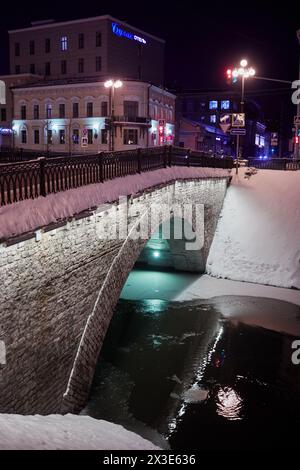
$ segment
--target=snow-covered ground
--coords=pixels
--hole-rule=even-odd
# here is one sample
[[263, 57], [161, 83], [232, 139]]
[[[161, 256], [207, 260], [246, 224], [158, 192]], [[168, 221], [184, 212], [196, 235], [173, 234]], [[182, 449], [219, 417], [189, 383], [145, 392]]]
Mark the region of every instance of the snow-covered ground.
[[238, 176], [234, 176], [231, 186], [228, 190], [214, 240], [211, 249], [207, 264], [207, 272], [212, 276], [229, 279], [290, 288], [293, 287], [300, 288], [300, 172], [260, 170], [248, 179], [244, 179], [244, 168]]
[[218, 177], [229, 177], [229, 170], [205, 168], [172, 167], [170, 168], [162, 169], [115, 179], [104, 183], [94, 184], [50, 195], [32, 200], [28, 200], [5, 206], [0, 208], [0, 239], [25, 233], [47, 225], [54, 222], [73, 216], [83, 211], [100, 205], [118, 200], [120, 196], [125, 196], [138, 193], [147, 188], [173, 181], [181, 179]]
[[160, 449], [150, 442], [133, 433], [126, 430], [121, 426], [86, 416], [67, 415], [31, 416], [0, 414], [0, 450], [74, 450], [155, 450]]
[[196, 277], [184, 290], [174, 297], [174, 301], [186, 301], [198, 299], [209, 299], [221, 296], [241, 296], [266, 298], [285, 301], [300, 306], [300, 291], [298, 290], [269, 286], [258, 284], [243, 282], [214, 278], [208, 275]]

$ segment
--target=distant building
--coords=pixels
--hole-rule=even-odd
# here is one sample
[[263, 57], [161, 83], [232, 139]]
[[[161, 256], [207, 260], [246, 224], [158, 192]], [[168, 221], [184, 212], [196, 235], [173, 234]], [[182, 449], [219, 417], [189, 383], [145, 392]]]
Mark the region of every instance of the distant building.
[[[57, 23], [52, 20], [32, 23], [31, 27], [10, 31], [10, 75], [0, 78], [0, 146], [64, 153], [95, 152], [105, 150], [121, 150], [131, 148], [173, 144], [175, 136], [175, 96], [163, 88], [164, 78], [164, 53], [165, 41], [108, 15], [98, 17]], [[111, 88], [105, 88], [104, 84], [108, 79], [121, 80], [123, 85], [112, 93]]]
[[148, 81], [159, 86], [164, 84], [164, 55], [165, 41], [108, 15], [98, 17], [62, 22], [55, 22], [54, 20], [35, 22], [30, 27], [9, 31], [10, 55], [10, 74], [17, 74], [31, 73], [43, 76], [46, 80], [53, 79], [100, 77], [106, 76]]
[[[236, 138], [228, 133], [224, 134], [221, 130], [220, 123], [221, 116], [227, 114], [238, 113], [240, 105], [240, 93], [224, 91], [205, 91], [194, 90], [178, 93], [177, 98], [176, 115], [177, 131], [177, 143], [184, 141], [184, 136], [186, 132], [187, 120], [191, 122], [191, 128], [194, 128], [194, 145], [193, 149], [198, 149], [205, 144], [206, 150], [215, 153], [221, 153], [235, 155]], [[266, 126], [262, 123], [263, 117], [261, 109], [255, 101], [247, 99], [246, 104], [246, 136], [241, 138], [243, 155], [245, 158], [254, 157], [263, 157], [268, 154], [268, 147], [269, 135], [266, 131]], [[206, 137], [203, 142], [199, 142], [196, 129], [198, 124], [200, 129], [205, 130]]]
[[231, 155], [230, 138], [215, 126], [213, 126], [195, 121], [190, 120], [186, 118], [181, 118], [179, 124], [179, 141], [177, 142], [180, 147], [191, 148], [189, 149], [200, 151], [209, 152], [220, 155], [222, 154], [227, 155]]
[[12, 124], [14, 112], [13, 95], [11, 89], [16, 86], [27, 85], [25, 84], [36, 82], [39, 78], [38, 76], [34, 76], [30, 74], [21, 74], [19, 75], [10, 75], [0, 76], [0, 149], [4, 147], [11, 147], [13, 144], [14, 137], [13, 135]]
[[[110, 90], [105, 87], [103, 81], [63, 83], [53, 81], [48, 83], [44, 82], [13, 88], [14, 106], [14, 114], [13, 125], [15, 146], [19, 148], [60, 153], [81, 153], [85, 151], [92, 153], [109, 150], [109, 132], [107, 123], [111, 116], [111, 99]], [[124, 150], [132, 148], [147, 147], [174, 143], [175, 123], [175, 96], [165, 90], [145, 82], [129, 80], [124, 80], [122, 86], [114, 91], [114, 114], [113, 118], [114, 138], [114, 150]]]

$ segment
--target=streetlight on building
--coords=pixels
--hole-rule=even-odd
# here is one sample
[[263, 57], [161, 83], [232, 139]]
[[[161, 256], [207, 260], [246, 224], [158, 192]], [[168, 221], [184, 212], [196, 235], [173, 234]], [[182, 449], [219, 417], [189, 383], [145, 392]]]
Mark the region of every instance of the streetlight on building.
[[110, 121], [109, 142], [109, 149], [110, 151], [114, 151], [114, 126], [115, 104], [115, 89], [121, 88], [123, 86], [123, 82], [119, 79], [115, 80], [112, 79], [108, 80], [104, 83], [105, 88], [108, 88], [110, 91]]
[[[242, 87], [241, 94], [240, 113], [244, 115], [244, 108], [245, 84], [245, 80], [249, 78], [254, 77], [256, 72], [254, 68], [248, 66], [248, 62], [245, 58], [240, 61], [240, 66], [235, 68], [232, 71], [231, 69], [227, 70], [227, 75], [232, 77], [235, 82], [241, 77]], [[237, 137], [236, 160], [236, 173], [238, 173], [239, 162], [240, 152], [240, 142], [239, 135], [237, 132]]]

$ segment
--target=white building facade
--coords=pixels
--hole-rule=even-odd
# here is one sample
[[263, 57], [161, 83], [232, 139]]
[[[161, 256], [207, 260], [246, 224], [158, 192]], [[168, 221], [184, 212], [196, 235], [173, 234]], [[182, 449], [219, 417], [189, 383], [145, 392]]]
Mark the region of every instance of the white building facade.
[[114, 90], [113, 97], [111, 88], [105, 88], [105, 81], [79, 82], [60, 82], [40, 83], [13, 88], [13, 99], [14, 117], [13, 121], [14, 147], [50, 153], [66, 154], [95, 153], [111, 150], [125, 150], [133, 148], [144, 148], [174, 143], [175, 133], [175, 95], [161, 88], [142, 81], [122, 80], [122, 86]]

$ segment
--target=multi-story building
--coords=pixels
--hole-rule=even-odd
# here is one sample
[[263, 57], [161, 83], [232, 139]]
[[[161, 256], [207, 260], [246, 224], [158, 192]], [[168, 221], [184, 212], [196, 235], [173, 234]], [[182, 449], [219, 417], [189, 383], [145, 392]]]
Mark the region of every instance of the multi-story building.
[[13, 138], [12, 123], [14, 112], [13, 95], [11, 91], [12, 87], [24, 85], [34, 82], [40, 78], [40, 77], [29, 74], [22, 74], [18, 75], [6, 75], [0, 77], [0, 149], [4, 147], [9, 147], [13, 145]]
[[111, 150], [110, 133], [109, 128], [113, 126], [113, 150], [122, 150], [131, 148], [146, 147], [173, 143], [175, 130], [175, 96], [165, 90], [145, 82], [130, 80], [124, 80], [121, 86], [114, 91], [113, 103], [114, 111], [112, 116], [112, 101], [111, 90], [105, 87], [105, 82], [101, 81], [76, 82], [70, 83], [51, 82], [47, 84], [43, 82], [14, 88], [14, 116], [13, 125], [15, 146], [21, 148], [60, 153], [79, 153], [83, 151], [94, 152]]
[[[0, 77], [0, 112], [2, 131], [6, 136], [5, 142], [0, 140], [0, 145], [11, 145], [20, 148], [63, 153], [70, 152], [113, 150], [169, 144], [174, 143], [175, 125], [175, 96], [163, 88], [164, 76], [164, 51], [165, 41], [107, 15], [99, 17], [58, 23], [51, 21], [33, 23], [32, 27], [10, 31], [10, 76]], [[117, 80], [123, 85], [119, 88], [106, 88], [105, 83], [110, 80], [114, 84]]]
[[32, 23], [31, 27], [9, 31], [10, 49], [10, 74], [30, 73], [41, 75], [46, 79], [77, 78], [112, 76], [148, 81], [159, 86], [164, 84], [164, 53], [165, 41], [105, 14], [105, 16], [62, 22], [56, 22], [52, 20]]
[[[187, 139], [194, 144], [194, 149], [210, 151], [214, 153], [223, 153], [235, 155], [235, 138], [228, 133], [225, 134], [220, 127], [220, 117], [225, 114], [237, 113], [240, 108], [240, 102], [241, 98], [240, 93], [236, 92], [220, 91], [209, 91], [205, 92], [196, 90], [194, 91], [188, 91], [178, 94], [176, 111], [177, 119], [176, 118], [177, 126], [176, 132], [178, 145], [185, 145]], [[246, 112], [246, 136], [241, 138], [243, 155], [245, 157], [256, 157], [268, 155], [268, 134], [266, 131], [266, 127], [263, 123], [263, 117], [261, 108], [255, 101], [247, 98], [245, 110]]]

